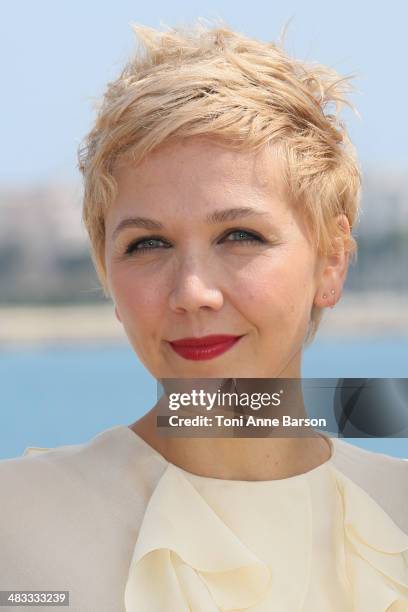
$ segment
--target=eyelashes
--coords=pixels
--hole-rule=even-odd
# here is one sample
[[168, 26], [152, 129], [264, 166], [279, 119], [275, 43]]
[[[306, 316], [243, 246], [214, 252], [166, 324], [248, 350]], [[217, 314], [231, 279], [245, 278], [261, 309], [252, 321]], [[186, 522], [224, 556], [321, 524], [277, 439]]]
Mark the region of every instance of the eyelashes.
[[[128, 246], [125, 252], [125, 255], [129, 255], [148, 251], [157, 250], [157, 246], [155, 246], [155, 243], [160, 242], [167, 245], [163, 248], [170, 248], [170, 245], [164, 241], [160, 238], [156, 237], [150, 237], [131, 242]], [[150, 246], [145, 246], [148, 244]]]
[[[171, 244], [164, 240], [158, 236], [149, 236], [132, 242], [126, 247], [125, 256], [137, 256], [150, 251], [150, 252], [165, 249], [171, 248]], [[220, 242], [242, 244], [265, 243], [265, 240], [259, 235], [249, 231], [241, 229], [230, 230], [221, 238]], [[227, 238], [236, 235], [239, 237], [228, 240]], [[165, 246], [159, 246], [160, 243]]]

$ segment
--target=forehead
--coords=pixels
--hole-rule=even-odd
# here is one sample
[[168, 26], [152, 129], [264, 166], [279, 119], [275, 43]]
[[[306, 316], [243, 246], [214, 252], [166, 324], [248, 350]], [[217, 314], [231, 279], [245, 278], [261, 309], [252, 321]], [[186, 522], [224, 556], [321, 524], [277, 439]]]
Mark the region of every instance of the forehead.
[[211, 197], [212, 192], [217, 192], [217, 197], [223, 194], [227, 196], [229, 192], [258, 192], [263, 195], [271, 195], [283, 197], [282, 165], [271, 149], [265, 147], [259, 152], [234, 150], [221, 141], [214, 138], [201, 136], [166, 142], [150, 153], [137, 166], [125, 159], [120, 160], [115, 164], [114, 176], [118, 184], [118, 199], [120, 200], [122, 193], [131, 191], [141, 194], [156, 193], [164, 188], [169, 196], [174, 190], [180, 196], [192, 193]]
[[140, 163], [136, 163], [124, 158], [116, 163], [113, 174], [118, 186], [117, 196], [105, 215], [105, 224], [108, 241], [116, 237], [116, 229], [124, 220], [139, 217], [149, 218], [168, 227], [182, 227], [187, 229], [203, 222], [214, 212], [234, 208], [247, 207], [269, 217], [270, 222], [276, 227], [285, 228], [292, 234], [301, 233], [308, 240], [312, 239], [306, 218], [299, 208], [293, 205], [285, 192], [284, 167], [277, 148], [265, 147], [259, 151], [235, 150], [213, 138], [202, 136], [167, 142], [148, 154]]

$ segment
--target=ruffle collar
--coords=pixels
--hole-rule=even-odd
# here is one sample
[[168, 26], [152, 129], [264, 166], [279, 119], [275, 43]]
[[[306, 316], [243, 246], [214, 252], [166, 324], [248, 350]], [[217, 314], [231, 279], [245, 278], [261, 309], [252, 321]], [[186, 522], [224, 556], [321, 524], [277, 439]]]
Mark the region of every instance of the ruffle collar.
[[[176, 467], [170, 464], [157, 485], [149, 502], [134, 550], [125, 596], [126, 610], [132, 612], [138, 610], [153, 612], [175, 611], [180, 612], [215, 612], [219, 610], [245, 609], [254, 606], [263, 596], [271, 580], [271, 573], [268, 567], [257, 559], [222, 521]], [[207, 539], [211, 532], [211, 540]]]
[[[155, 489], [146, 509], [132, 558], [125, 593], [126, 612], [208, 612], [275, 609], [270, 600], [275, 568], [269, 567], [244, 545], [228, 526], [219, 517], [186, 477], [183, 471], [169, 463]], [[336, 545], [343, 553], [339, 558], [339, 573], [345, 576], [351, 603], [350, 612], [408, 612], [408, 537], [369, 495], [329, 463], [324, 468], [330, 471], [340, 497], [341, 513]], [[297, 611], [303, 612], [302, 601]], [[279, 606], [275, 612], [285, 612]], [[267, 601], [270, 607], [263, 608]]]
[[[157, 484], [147, 506], [134, 550], [125, 590], [126, 612], [236, 612], [246, 610], [275, 610], [269, 599], [267, 609], [262, 606], [273, 586], [274, 568], [270, 568], [245, 546], [227, 525], [222, 521], [189, 481], [182, 470], [169, 463]], [[339, 575], [344, 575], [350, 593], [351, 609], [346, 612], [408, 612], [408, 537], [366, 492], [328, 462], [324, 468], [329, 470], [338, 491], [341, 509], [336, 537]], [[38, 447], [28, 447], [23, 455], [34, 455], [51, 449]], [[307, 612], [301, 604], [296, 612]], [[286, 612], [278, 605], [275, 612]]]
[[386, 513], [365, 491], [336, 469], [332, 468], [342, 501], [346, 554], [346, 568], [350, 583], [355, 610], [359, 612], [408, 612], [408, 537], [392, 520]]

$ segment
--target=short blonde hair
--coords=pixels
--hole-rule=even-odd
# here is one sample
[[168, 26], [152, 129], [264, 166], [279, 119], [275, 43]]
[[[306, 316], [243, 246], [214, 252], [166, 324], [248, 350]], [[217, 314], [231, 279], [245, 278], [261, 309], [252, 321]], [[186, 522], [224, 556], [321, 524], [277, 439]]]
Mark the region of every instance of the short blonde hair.
[[[105, 213], [115, 197], [117, 186], [113, 175], [114, 165], [119, 158], [127, 157], [137, 163], [156, 147], [168, 140], [201, 135], [217, 136], [230, 148], [255, 152], [270, 144], [278, 150], [285, 167], [285, 184], [289, 196], [303, 211], [310, 225], [319, 254], [327, 254], [335, 249], [336, 240], [344, 231], [335, 221], [337, 214], [345, 214], [352, 228], [358, 216], [361, 177], [359, 166], [345, 127], [339, 118], [339, 111], [344, 104], [350, 105], [346, 97], [350, 90], [349, 78], [342, 78], [334, 71], [318, 64], [310, 64], [288, 57], [281, 44], [257, 41], [234, 31], [224, 24], [211, 28], [199, 20], [191, 26], [173, 27], [164, 32], [140, 25], [132, 26], [142, 44], [116, 80], [108, 84], [93, 127], [79, 148], [79, 167], [84, 179], [83, 221], [90, 237], [92, 258], [105, 294], [109, 298], [105, 261]], [[313, 306], [305, 344], [311, 342], [319, 325], [323, 309]], [[356, 240], [350, 235], [345, 244], [351, 258], [357, 254]]]

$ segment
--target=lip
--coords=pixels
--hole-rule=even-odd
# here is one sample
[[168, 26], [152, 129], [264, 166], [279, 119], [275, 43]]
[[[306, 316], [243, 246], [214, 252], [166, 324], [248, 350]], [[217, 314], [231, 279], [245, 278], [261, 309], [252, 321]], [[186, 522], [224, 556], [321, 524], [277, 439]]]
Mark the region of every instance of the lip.
[[191, 360], [207, 360], [212, 359], [224, 353], [237, 343], [242, 336], [224, 335], [214, 335], [192, 338], [184, 338], [168, 342], [170, 345], [177, 354], [186, 359]]

